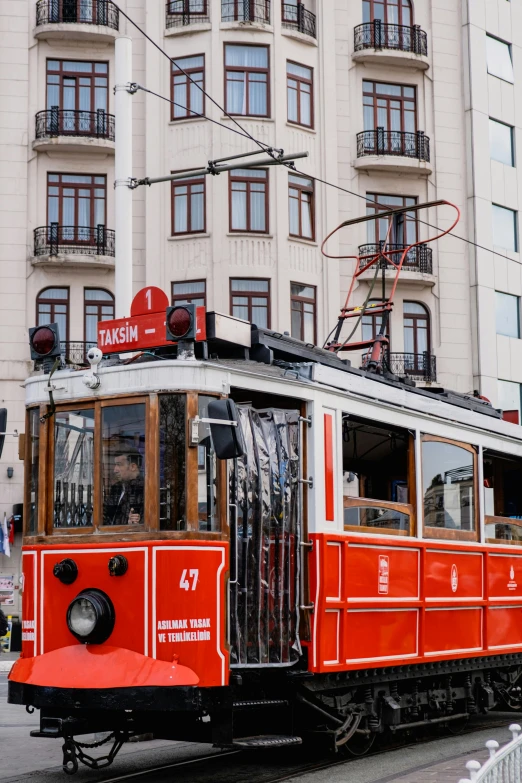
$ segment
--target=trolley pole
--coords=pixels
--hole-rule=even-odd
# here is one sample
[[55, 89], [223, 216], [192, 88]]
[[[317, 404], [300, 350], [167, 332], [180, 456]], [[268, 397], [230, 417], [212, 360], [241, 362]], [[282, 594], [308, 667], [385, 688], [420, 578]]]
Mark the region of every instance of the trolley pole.
[[133, 282], [132, 278], [133, 266], [132, 249], [133, 240], [132, 191], [129, 186], [132, 175], [132, 94], [136, 91], [132, 89], [132, 40], [128, 37], [118, 37], [115, 42], [115, 208], [115, 318], [129, 317], [133, 294]]

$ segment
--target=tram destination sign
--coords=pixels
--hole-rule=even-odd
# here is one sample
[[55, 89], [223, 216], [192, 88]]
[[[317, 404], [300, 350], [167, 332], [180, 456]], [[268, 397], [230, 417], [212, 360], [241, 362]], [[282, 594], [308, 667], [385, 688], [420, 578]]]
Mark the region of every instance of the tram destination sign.
[[[146, 287], [137, 293], [132, 303], [130, 317], [98, 322], [98, 347], [105, 354], [130, 352], [165, 346], [174, 344], [166, 339], [166, 310], [169, 305], [168, 297], [162, 290], [156, 287]], [[196, 341], [202, 341], [206, 339], [205, 317], [206, 307], [196, 307]]]

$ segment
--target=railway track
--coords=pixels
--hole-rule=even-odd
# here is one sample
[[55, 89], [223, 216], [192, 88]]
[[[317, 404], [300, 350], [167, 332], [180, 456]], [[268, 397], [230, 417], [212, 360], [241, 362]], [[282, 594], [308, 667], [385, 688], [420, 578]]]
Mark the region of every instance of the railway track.
[[[87, 779], [92, 783], [198, 783], [279, 783], [326, 770], [356, 764], [359, 771], [364, 763], [371, 764], [372, 760], [379, 763], [372, 765], [381, 770], [387, 766], [384, 760], [398, 752], [410, 752], [412, 757], [412, 766], [398, 772], [398, 776], [425, 767], [425, 754], [422, 750], [422, 746], [429, 746], [438, 741], [447, 740], [456, 747], [460, 747], [459, 738], [467, 746], [465, 738], [484, 732], [491, 738], [507, 727], [510, 722], [522, 719], [522, 714], [500, 713], [494, 716], [479, 717], [460, 733], [458, 737], [448, 735], [424, 736], [418, 735], [402, 743], [392, 738], [370, 752], [363, 758], [334, 757], [329, 759], [304, 751], [307, 757], [303, 764], [303, 748], [294, 748], [283, 751], [259, 752], [225, 751], [183, 760], [138, 771], [105, 777], [92, 775]], [[443, 757], [448, 760], [459, 757], [464, 753], [471, 753], [483, 743], [478, 742], [455, 753]], [[371, 772], [367, 783], [386, 783], [392, 779], [389, 775], [384, 778], [380, 772], [377, 777], [371, 777]]]

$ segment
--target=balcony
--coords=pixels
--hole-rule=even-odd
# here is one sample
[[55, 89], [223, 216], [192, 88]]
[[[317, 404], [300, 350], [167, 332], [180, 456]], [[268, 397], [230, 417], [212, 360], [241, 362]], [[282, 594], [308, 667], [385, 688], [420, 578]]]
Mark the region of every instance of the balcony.
[[83, 151], [88, 148], [97, 150], [114, 152], [115, 132], [115, 117], [102, 110], [92, 112], [73, 110], [60, 110], [57, 106], [47, 110], [36, 113], [34, 149], [45, 150], [53, 149], [57, 147], [66, 151]]
[[95, 268], [104, 267], [112, 268], [114, 264], [115, 248], [115, 232], [101, 224], [94, 228], [75, 226], [62, 226], [56, 223], [34, 229], [34, 252], [33, 265], [54, 267], [63, 266], [86, 268], [91, 267]]
[[306, 9], [303, 3], [291, 4], [282, 2], [282, 29], [292, 31], [301, 35], [316, 40], [317, 34], [316, 15], [310, 11]]
[[66, 364], [77, 366], [86, 366], [89, 364], [87, 360], [87, 353], [91, 347], [96, 347], [97, 343], [91, 342], [68, 342], [61, 341], [60, 344], [62, 355], [64, 357]]
[[[433, 274], [432, 255], [432, 249], [425, 245], [417, 245], [409, 250], [403, 264], [402, 270], [431, 275]], [[392, 257], [393, 261], [398, 262], [406, 246], [399, 244], [387, 244], [385, 251], [387, 255]], [[380, 250], [380, 244], [368, 244], [359, 246], [359, 256], [374, 256], [378, 254]], [[386, 267], [394, 271], [393, 264], [386, 263]], [[374, 269], [371, 269], [372, 276], [375, 274]]]
[[436, 365], [436, 357], [427, 352], [421, 353], [392, 353], [386, 354], [385, 362], [388, 370], [399, 377], [407, 377], [413, 380], [428, 382], [436, 382], [437, 378]]
[[354, 165], [356, 169], [428, 174], [432, 173], [432, 168], [430, 164], [430, 140], [423, 131], [411, 132], [389, 130], [379, 127], [374, 130], [368, 130], [357, 134], [357, 160]]
[[208, 0], [169, 0], [166, 5], [166, 27], [170, 34], [176, 34], [184, 32], [186, 27], [191, 26], [190, 32], [194, 32], [194, 25], [198, 25], [203, 27], [196, 29], [210, 29], [210, 17], [209, 13]]
[[403, 65], [425, 70], [429, 67], [428, 59], [427, 34], [417, 25], [412, 27], [385, 23], [380, 20], [375, 21], [357, 26], [354, 31], [354, 50], [353, 57], [354, 61], [380, 63], [386, 65]]
[[39, 39], [59, 39], [64, 40], [79, 39], [97, 41], [113, 41], [118, 34], [119, 26], [119, 12], [110, 0], [38, 0], [36, 7], [36, 27], [34, 31], [34, 36]]
[[222, 0], [221, 6], [222, 12], [221, 22], [226, 23], [234, 23], [234, 22], [265, 25], [270, 24], [271, 18], [271, 0]]

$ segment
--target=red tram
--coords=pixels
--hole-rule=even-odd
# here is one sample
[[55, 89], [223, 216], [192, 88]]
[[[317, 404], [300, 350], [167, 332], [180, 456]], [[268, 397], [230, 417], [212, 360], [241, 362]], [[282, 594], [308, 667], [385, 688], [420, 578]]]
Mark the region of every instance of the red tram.
[[[9, 701], [40, 709], [40, 736], [63, 739], [64, 770], [72, 774], [80, 761], [95, 767], [110, 762], [129, 735], [151, 731], [156, 738], [181, 739], [244, 748], [297, 744], [312, 736], [333, 748], [362, 754], [379, 734], [436, 722], [456, 727], [476, 711], [521, 707], [522, 639], [522, 444], [521, 431], [480, 398], [416, 388], [353, 368], [335, 354], [225, 316], [182, 306], [152, 316], [136, 315], [123, 323], [103, 324], [104, 360], [96, 349], [89, 354], [91, 369], [61, 366], [55, 327], [33, 329], [31, 345], [43, 368], [27, 380], [25, 536], [23, 554], [23, 654], [9, 676]], [[92, 731], [111, 733], [114, 743], [108, 755], [94, 760], [76, 739]], [[128, 360], [110, 352], [143, 348]], [[156, 323], [161, 340], [149, 337]]]

